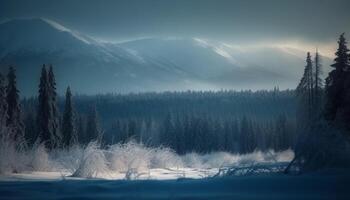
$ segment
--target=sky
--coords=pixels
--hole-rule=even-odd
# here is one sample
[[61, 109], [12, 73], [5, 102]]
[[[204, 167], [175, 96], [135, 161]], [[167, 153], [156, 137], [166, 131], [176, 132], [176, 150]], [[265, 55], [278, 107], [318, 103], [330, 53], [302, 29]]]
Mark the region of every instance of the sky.
[[100, 40], [118, 42], [148, 37], [193, 37], [224, 41], [233, 44], [241, 44], [285, 43], [290, 45], [323, 46], [330, 49], [329, 44], [334, 44], [339, 34], [343, 32], [350, 33], [350, 0], [344, 0], [225, 0], [120, 0], [61, 0], [57, 1], [37, 0], [0, 0], [0, 19], [44, 17], [59, 22], [67, 27], [89, 35]]

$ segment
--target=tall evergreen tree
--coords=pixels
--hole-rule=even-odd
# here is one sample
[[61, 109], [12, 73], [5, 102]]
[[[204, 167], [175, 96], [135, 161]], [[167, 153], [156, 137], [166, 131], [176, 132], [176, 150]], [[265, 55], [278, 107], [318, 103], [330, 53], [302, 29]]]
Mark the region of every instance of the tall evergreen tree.
[[63, 117], [62, 132], [62, 143], [64, 147], [68, 147], [73, 144], [77, 142], [77, 138], [75, 124], [75, 119], [72, 101], [72, 96], [71, 91], [69, 86], [66, 91], [66, 95], [65, 106]]
[[313, 95], [314, 91], [313, 76], [312, 62], [310, 53], [308, 51], [306, 59], [306, 65], [305, 67], [303, 76], [300, 82], [297, 87], [296, 92], [298, 103], [297, 113], [298, 115], [297, 119], [299, 120], [299, 128], [302, 129], [309, 125], [313, 117], [313, 108], [314, 102]]
[[87, 143], [86, 140], [87, 139], [85, 129], [86, 128], [85, 124], [85, 120], [84, 120], [85, 118], [81, 115], [77, 115], [76, 124], [77, 122], [77, 135], [79, 144], [85, 144]]
[[322, 68], [320, 55], [318, 52], [318, 50], [316, 50], [314, 65], [315, 70], [314, 75], [314, 109], [317, 115], [319, 116], [323, 101], [323, 81], [321, 77], [322, 75]]
[[6, 132], [7, 126], [7, 106], [6, 95], [6, 91], [5, 80], [2, 74], [0, 72], [0, 136]]
[[61, 135], [59, 134], [58, 127], [58, 119], [57, 115], [58, 113], [55, 100], [55, 96], [54, 79], [53, 73], [51, 72], [50, 79], [45, 66], [43, 64], [39, 86], [39, 90], [38, 103], [39, 101], [37, 118], [38, 128], [38, 136], [41, 141], [45, 142], [46, 147], [50, 149], [60, 146]]
[[277, 140], [276, 141], [276, 145], [277, 144], [275, 148], [277, 150], [284, 150], [288, 149], [289, 145], [288, 138], [287, 121], [286, 117], [284, 114], [280, 114], [277, 119], [276, 122], [276, 127], [275, 132], [277, 137], [273, 139]]
[[329, 121], [336, 122], [336, 124], [346, 125], [347, 112], [346, 109], [350, 104], [349, 99], [347, 99], [350, 90], [347, 90], [347, 83], [350, 87], [349, 74], [349, 70], [350, 64], [347, 43], [343, 32], [340, 36], [338, 42], [338, 48], [335, 54], [337, 56], [334, 60], [335, 63], [331, 65], [334, 69], [330, 72], [326, 80], [326, 96], [325, 115], [325, 119]]
[[240, 140], [241, 144], [240, 153], [249, 153], [254, 151], [257, 145], [255, 136], [254, 131], [252, 125], [252, 121], [246, 117], [244, 116], [241, 121], [240, 128]]
[[100, 140], [102, 136], [102, 133], [100, 127], [98, 119], [98, 116], [95, 104], [94, 106], [93, 105], [88, 116], [87, 123], [86, 133], [87, 139], [86, 141], [89, 142], [93, 140], [101, 141]]
[[19, 96], [19, 92], [17, 89], [16, 76], [14, 67], [10, 66], [12, 67], [9, 67], [9, 72], [7, 77], [8, 81], [8, 82], [6, 90], [7, 109], [7, 125], [10, 129], [13, 134], [13, 138], [17, 139], [24, 136], [24, 125], [22, 120], [21, 111], [20, 101]]
[[162, 145], [169, 146], [167, 147], [172, 147], [173, 145], [174, 140], [175, 136], [175, 130], [173, 121], [172, 117], [173, 116], [169, 113], [168, 112], [163, 122], [162, 132], [160, 140]]
[[62, 136], [60, 132], [60, 125], [59, 121], [60, 117], [58, 108], [57, 104], [57, 100], [56, 83], [55, 76], [54, 74], [52, 65], [51, 64], [48, 72], [48, 76], [49, 100], [51, 109], [51, 123], [53, 134], [57, 136], [59, 143]]

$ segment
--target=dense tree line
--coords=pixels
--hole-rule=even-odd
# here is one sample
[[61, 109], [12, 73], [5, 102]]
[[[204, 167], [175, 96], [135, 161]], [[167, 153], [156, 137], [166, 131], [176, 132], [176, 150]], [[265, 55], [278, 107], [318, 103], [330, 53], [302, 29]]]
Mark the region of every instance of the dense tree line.
[[170, 147], [179, 153], [196, 152], [205, 153], [215, 151], [224, 151], [238, 153], [249, 153], [259, 149], [263, 151], [271, 149], [280, 150], [285, 150], [289, 148], [294, 144], [295, 128], [295, 123], [291, 120], [287, 121], [286, 115], [282, 114], [274, 119], [265, 121], [261, 120], [255, 120], [246, 117], [238, 118], [214, 118], [210, 116], [203, 117], [192, 114], [186, 114], [182, 113], [174, 114], [169, 113], [162, 121], [148, 120], [117, 120], [113, 123], [112, 130], [114, 131], [112, 142], [125, 142], [131, 139], [141, 142], [147, 145], [157, 146], [161, 145]]
[[264, 151], [269, 149], [284, 150], [293, 146], [295, 133], [295, 104], [294, 91], [289, 90], [281, 91], [277, 88], [273, 90], [251, 91], [228, 91], [206, 92], [198, 91], [131, 94], [124, 95], [118, 94], [112, 94], [89, 96], [72, 94], [70, 87], [67, 88], [65, 98], [56, 95], [56, 82], [52, 66], [48, 67], [43, 65], [41, 73], [38, 96], [19, 101], [19, 92], [16, 87], [16, 78], [14, 68], [10, 68], [6, 86], [1, 86], [5, 81], [0, 82], [0, 96], [3, 103], [2, 110], [6, 110], [6, 127], [11, 128], [15, 137], [20, 135], [26, 139], [28, 146], [37, 143], [44, 143], [48, 149], [59, 148], [68, 148], [75, 144], [85, 145], [94, 140], [98, 140], [103, 144], [121, 143], [133, 140], [151, 146], [165, 146], [170, 147], [179, 153], [194, 152], [206, 153], [213, 151], [227, 151], [237, 153], [249, 153], [259, 149]]
[[[185, 92], [148, 93], [123, 95], [113, 94], [91, 96], [75, 95], [73, 99], [70, 90], [66, 93], [66, 99], [61, 98], [58, 103], [64, 112], [62, 129], [63, 133], [70, 133], [62, 136], [66, 139], [70, 134], [75, 136], [64, 140], [67, 145], [72, 138], [82, 144], [86, 144], [90, 141], [98, 138], [104, 144], [109, 144], [134, 140], [150, 146], [168, 146], [180, 153], [193, 152], [228, 151], [238, 153], [247, 153], [256, 150], [265, 150], [269, 149], [282, 150], [292, 147], [295, 139], [295, 100], [293, 91], [279, 91], [276, 87], [274, 90], [258, 91], [254, 92], [248, 91]], [[31, 112], [38, 99], [33, 98], [22, 101], [27, 114]], [[28, 115], [28, 122], [31, 122], [32, 115]], [[29, 129], [27, 135], [30, 135], [33, 129]]]

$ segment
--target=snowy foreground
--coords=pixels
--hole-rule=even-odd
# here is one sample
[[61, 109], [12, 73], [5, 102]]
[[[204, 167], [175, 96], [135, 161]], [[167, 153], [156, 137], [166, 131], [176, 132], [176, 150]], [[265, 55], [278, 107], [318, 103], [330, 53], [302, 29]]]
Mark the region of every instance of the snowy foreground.
[[38, 146], [24, 152], [19, 152], [8, 145], [0, 151], [0, 199], [27, 199], [88, 198], [94, 199], [99, 198], [148, 199], [281, 199], [348, 199], [350, 192], [348, 188], [350, 180], [350, 173], [337, 170], [301, 175], [284, 175], [281, 171], [294, 156], [291, 150], [280, 152], [256, 152], [244, 155], [236, 155], [224, 152], [215, 152], [203, 155], [192, 153], [181, 156], [166, 148], [149, 148], [138, 144], [132, 143], [111, 146], [106, 149], [100, 149], [94, 142], [84, 148], [76, 147], [65, 150], [47, 152], [43, 146]]

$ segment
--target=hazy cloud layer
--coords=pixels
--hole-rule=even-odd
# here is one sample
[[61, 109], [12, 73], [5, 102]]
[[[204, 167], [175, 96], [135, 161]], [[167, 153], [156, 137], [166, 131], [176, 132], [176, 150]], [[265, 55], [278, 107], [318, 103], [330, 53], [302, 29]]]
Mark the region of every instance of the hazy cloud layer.
[[308, 42], [314, 45], [327, 44], [334, 41], [341, 32], [350, 32], [350, 0], [295, 0], [291, 1], [275, 0], [267, 0], [263, 1], [255, 0], [176, 0], [150, 0], [146, 1], [134, 0], [119, 1], [115, 0], [65, 0], [55, 1], [33, 0], [24, 1], [12, 0], [8, 1], [2, 0], [0, 4], [0, 19], [23, 17], [43, 17], [52, 19], [64, 24], [73, 29], [86, 33], [102, 40], [113, 41], [120, 41], [143, 37], [193, 37], [213, 39], [238, 44], [265, 42], [280, 42], [287, 41], [297, 43]]

